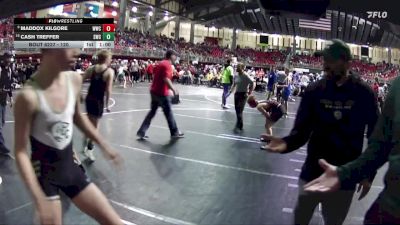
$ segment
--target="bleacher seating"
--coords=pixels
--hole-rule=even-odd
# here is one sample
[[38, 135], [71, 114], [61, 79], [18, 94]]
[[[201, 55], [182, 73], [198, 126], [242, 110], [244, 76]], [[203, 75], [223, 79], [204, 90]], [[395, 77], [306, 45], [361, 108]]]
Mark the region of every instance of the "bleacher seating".
[[[283, 64], [289, 53], [284, 51], [275, 50], [263, 51], [247, 48], [238, 48], [232, 51], [231, 49], [208, 43], [201, 43], [195, 44], [187, 42], [183, 39], [175, 40], [162, 35], [152, 36], [134, 30], [127, 30], [122, 32], [118, 31], [115, 36], [115, 52], [123, 52], [129, 49], [133, 52], [142, 51], [162, 51], [171, 48], [184, 55], [192, 57], [188, 58], [200, 58], [207, 62], [216, 62], [223, 63], [225, 59], [231, 56], [236, 56], [239, 61], [247, 62], [259, 66], [266, 66], [271, 65], [278, 66]], [[399, 67], [384, 63], [374, 64], [363, 62], [359, 60], [353, 60], [351, 64], [351, 69], [367, 79], [372, 79], [377, 76], [381, 78], [390, 79], [398, 75], [399, 71]], [[309, 67], [322, 69], [323, 58], [306, 55], [295, 55], [291, 57], [290, 62], [292, 66]], [[13, 18], [0, 20], [0, 39], [12, 44], [13, 38]]]
[[[387, 79], [391, 79], [398, 75], [399, 71], [399, 67], [395, 66], [385, 63], [379, 63], [377, 64], [369, 63], [359, 60], [351, 60], [351, 70], [355, 72], [364, 78], [372, 81], [376, 77]], [[291, 60], [291, 64], [295, 66], [302, 66], [315, 68], [322, 69], [323, 65], [323, 59], [320, 57], [316, 57], [308, 55], [294, 55]]]

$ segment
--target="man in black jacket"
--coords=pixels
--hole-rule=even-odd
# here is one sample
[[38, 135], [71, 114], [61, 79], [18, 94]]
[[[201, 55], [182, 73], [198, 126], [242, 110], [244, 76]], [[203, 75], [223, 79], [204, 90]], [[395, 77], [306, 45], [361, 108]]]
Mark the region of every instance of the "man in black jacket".
[[374, 202], [365, 215], [364, 224], [400, 224], [400, 146], [398, 141], [400, 138], [400, 123], [398, 122], [400, 105], [400, 77], [398, 77], [391, 83], [392, 85], [386, 99], [381, 115], [369, 140], [367, 148], [360, 157], [353, 161], [338, 167], [328, 164], [325, 160], [321, 159], [320, 164], [325, 171], [325, 173], [305, 186], [305, 190], [322, 194], [337, 191], [342, 186], [350, 185], [358, 182], [364, 177], [369, 174], [373, 174], [388, 161], [388, 168], [384, 178], [385, 187]]
[[[281, 153], [289, 153], [301, 147], [308, 141], [308, 154], [300, 175], [299, 187], [320, 176], [323, 172], [318, 163], [319, 158], [323, 158], [336, 165], [342, 165], [357, 158], [362, 153], [365, 127], [368, 126], [368, 138], [372, 132], [378, 116], [377, 102], [372, 89], [356, 75], [350, 74], [349, 70], [351, 57], [350, 49], [345, 43], [339, 40], [333, 40], [331, 45], [320, 53], [324, 58], [324, 70], [327, 77], [308, 86], [301, 101], [297, 114], [294, 126], [288, 137], [280, 138], [265, 135], [261, 136], [270, 142], [267, 148], [270, 152]], [[326, 224], [342, 224], [348, 212], [356, 185], [348, 185], [335, 192], [322, 195], [303, 191], [300, 187], [295, 214], [295, 224], [308, 224], [313, 214], [315, 208], [320, 202], [322, 206], [322, 213]], [[360, 183], [359, 190], [363, 189], [360, 198], [364, 197], [369, 192], [371, 177], [365, 177]]]

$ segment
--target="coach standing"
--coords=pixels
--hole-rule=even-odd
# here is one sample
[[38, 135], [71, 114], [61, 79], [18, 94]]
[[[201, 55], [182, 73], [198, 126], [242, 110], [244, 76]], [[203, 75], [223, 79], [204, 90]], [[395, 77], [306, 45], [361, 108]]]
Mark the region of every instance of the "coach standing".
[[172, 90], [173, 94], [176, 95], [178, 94], [177, 90], [173, 86], [171, 81], [173, 73], [172, 63], [176, 62], [177, 53], [172, 50], [168, 50], [166, 53], [165, 59], [155, 66], [154, 71], [154, 76], [150, 91], [151, 95], [151, 110], [147, 115], [140, 128], [137, 132], [137, 136], [142, 139], [148, 138], [145, 134], [150, 125], [151, 121], [155, 115], [157, 111], [158, 107], [162, 107], [165, 116], [169, 127], [172, 138], [180, 138], [184, 136], [184, 134], [180, 132], [177, 126], [172, 112], [171, 103], [171, 97], [168, 90]]
[[13, 71], [11, 65], [11, 60], [12, 56], [9, 52], [5, 52], [2, 57], [1, 61], [0, 70], [0, 118], [1, 122], [0, 127], [0, 154], [8, 156], [12, 158], [10, 154], [10, 150], [5, 146], [5, 141], [3, 135], [3, 128], [5, 124], [5, 119], [7, 103], [7, 99], [10, 98], [10, 109], [12, 106], [12, 90], [11, 86], [13, 77]]
[[[350, 49], [345, 43], [339, 40], [333, 40], [331, 45], [320, 53], [324, 58], [324, 70], [326, 74], [325, 78], [308, 86], [301, 101], [297, 114], [294, 126], [290, 134], [282, 139], [263, 134], [264, 139], [271, 141], [266, 148], [270, 151], [277, 153], [288, 153], [300, 148], [308, 141], [307, 156], [300, 175], [299, 187], [320, 176], [323, 172], [318, 163], [319, 159], [323, 158], [335, 165], [343, 165], [357, 158], [362, 153], [365, 127], [368, 126], [368, 138], [372, 132], [378, 116], [377, 103], [372, 89], [356, 75], [350, 73], [349, 69], [351, 57]], [[306, 192], [300, 187], [295, 213], [295, 224], [308, 224], [313, 214], [315, 208], [320, 202], [322, 206], [322, 214], [326, 224], [342, 224], [346, 217], [354, 194], [355, 185], [344, 186], [338, 191], [323, 195]], [[361, 199], [369, 192], [371, 177], [363, 177], [363, 181], [359, 182], [362, 188]]]
[[233, 81], [234, 71], [232, 66], [231, 65], [231, 61], [229, 60], [227, 60], [227, 62], [223, 70], [222, 78], [221, 79], [221, 83], [223, 87], [222, 102], [221, 107], [224, 109], [229, 109], [228, 105], [227, 107], [227, 102], [226, 102], [229, 95], [229, 91], [231, 87]]

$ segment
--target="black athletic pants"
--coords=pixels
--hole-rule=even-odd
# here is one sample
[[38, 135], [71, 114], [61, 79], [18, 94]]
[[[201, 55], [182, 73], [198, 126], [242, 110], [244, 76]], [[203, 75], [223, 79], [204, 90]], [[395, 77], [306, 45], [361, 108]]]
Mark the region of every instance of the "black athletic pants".
[[294, 224], [299, 225], [308, 225], [314, 213], [315, 208], [321, 203], [321, 211], [325, 224], [330, 224], [339, 225], [343, 224], [346, 217], [352, 201], [354, 190], [340, 190], [335, 192], [323, 194], [317, 193], [312, 193], [304, 191], [302, 187], [308, 182], [300, 179], [298, 184], [299, 193], [296, 207], [294, 213], [295, 218]]
[[140, 135], [144, 136], [146, 132], [150, 126], [152, 120], [156, 114], [158, 108], [160, 107], [162, 108], [168, 124], [170, 131], [171, 136], [174, 135], [179, 134], [179, 131], [172, 111], [171, 102], [171, 97], [169, 96], [159, 96], [152, 94], [151, 95], [151, 110], [150, 110], [137, 133], [139, 135]]
[[243, 111], [248, 97], [246, 92], [236, 92], [234, 96], [234, 100], [235, 108], [237, 119], [236, 127], [240, 129], [241, 131], [243, 128]]

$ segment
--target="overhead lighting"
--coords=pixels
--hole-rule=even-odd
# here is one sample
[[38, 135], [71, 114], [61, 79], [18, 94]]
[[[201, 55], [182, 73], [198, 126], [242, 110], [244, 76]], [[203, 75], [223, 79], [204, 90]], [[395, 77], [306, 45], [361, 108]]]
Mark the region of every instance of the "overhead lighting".
[[118, 2], [117, 1], [113, 1], [112, 4], [112, 6], [117, 7], [118, 7]]
[[151, 10], [148, 14], [150, 17], [153, 16], [153, 12]]
[[166, 14], [163, 19], [165, 20], [163, 21], [167, 21], [169, 18]]
[[389, 50], [389, 48], [384, 49], [386, 50], [387, 53]]
[[112, 11], [111, 15], [112, 13], [112, 16], [116, 17], [114, 16], [117, 16], [117, 12], [116, 11]]
[[237, 33], [240, 31], [237, 29], [236, 32]]
[[213, 25], [210, 29], [213, 31], [216, 29]]
[[135, 6], [133, 6], [131, 10], [132, 10], [132, 12], [136, 13], [138, 10], [139, 9]]

